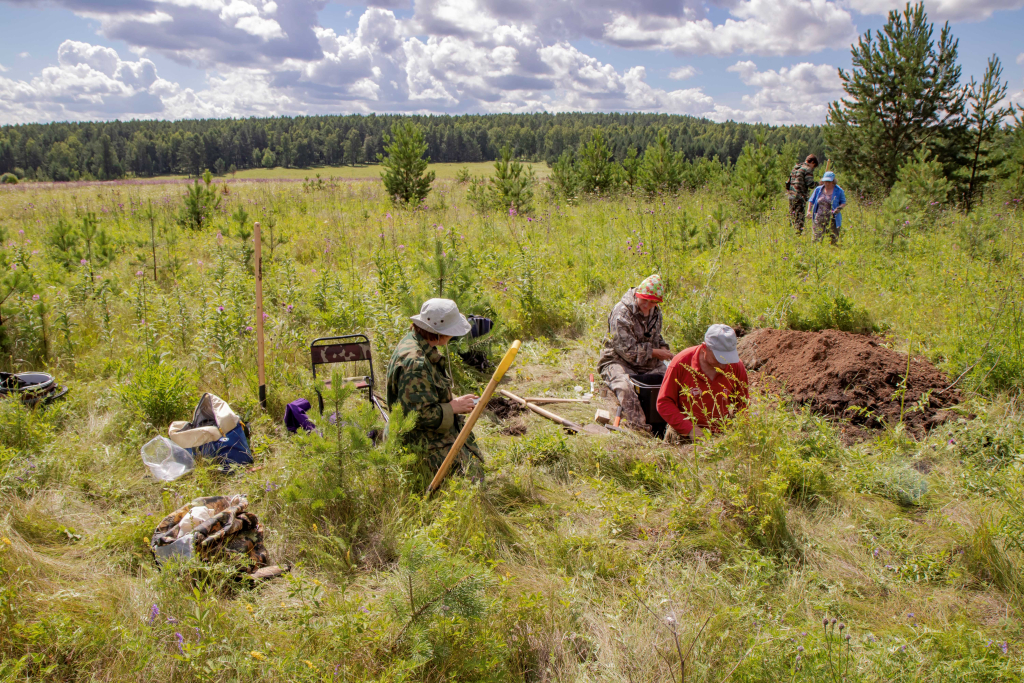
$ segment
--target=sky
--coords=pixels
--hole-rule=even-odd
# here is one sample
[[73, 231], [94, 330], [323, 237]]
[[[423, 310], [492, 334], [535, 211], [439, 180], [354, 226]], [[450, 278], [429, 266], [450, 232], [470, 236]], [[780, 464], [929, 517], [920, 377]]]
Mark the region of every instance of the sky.
[[[439, 114], [593, 111], [636, 111], [693, 115], [711, 119], [778, 124], [823, 124], [829, 102], [843, 95], [837, 69], [850, 67], [850, 46], [862, 32], [883, 26], [887, 12], [903, 5], [895, 0], [381, 0], [370, 2], [312, 0], [0, 0], [0, 124], [77, 120], [169, 119], [328, 114], [406, 113]], [[926, 0], [930, 20], [950, 23], [959, 46], [965, 80], [981, 77], [991, 54], [1000, 57], [1013, 101], [1024, 103], [1024, 0]]]

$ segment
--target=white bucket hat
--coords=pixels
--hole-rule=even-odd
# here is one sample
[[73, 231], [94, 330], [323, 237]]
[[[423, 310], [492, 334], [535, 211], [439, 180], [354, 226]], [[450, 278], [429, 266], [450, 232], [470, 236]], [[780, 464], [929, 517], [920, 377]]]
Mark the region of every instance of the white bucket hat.
[[422, 327], [437, 334], [446, 336], [457, 337], [467, 334], [471, 328], [470, 323], [459, 311], [456, 303], [450, 299], [432, 298], [423, 303], [419, 314], [411, 316], [412, 320], [416, 322]]
[[730, 326], [723, 324], [713, 324], [707, 330], [704, 338], [705, 344], [712, 352], [718, 362], [724, 364], [733, 364], [741, 361], [737, 350], [737, 340], [735, 332]]

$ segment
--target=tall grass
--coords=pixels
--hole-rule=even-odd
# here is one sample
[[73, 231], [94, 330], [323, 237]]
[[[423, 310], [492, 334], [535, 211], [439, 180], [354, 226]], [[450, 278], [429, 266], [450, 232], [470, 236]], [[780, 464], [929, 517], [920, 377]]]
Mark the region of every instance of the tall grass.
[[[723, 189], [715, 187], [681, 196], [580, 198], [570, 205], [538, 194], [531, 216], [476, 210], [456, 182], [439, 180], [426, 208], [397, 212], [374, 183], [213, 183], [222, 201], [204, 231], [185, 231], [178, 225], [181, 185], [16, 186], [0, 192], [0, 269], [24, 279], [3, 305], [3, 369], [48, 369], [73, 389], [64, 403], [35, 410], [0, 400], [0, 678], [7, 680], [341, 681], [346, 680], [678, 680], [681, 661], [674, 640], [696, 643], [685, 659], [686, 681], [1017, 680], [1020, 668], [1019, 575], [1022, 496], [1016, 466], [1022, 451], [1017, 398], [1024, 379], [1024, 218], [994, 200], [971, 214], [941, 213], [907, 222], [900, 206], [851, 201], [838, 249], [795, 236], [779, 204], [752, 216]], [[508, 380], [521, 391], [571, 394], [596, 364], [607, 313], [623, 291], [654, 271], [666, 279], [665, 334], [674, 350], [698, 342], [708, 323], [881, 332], [900, 350], [908, 338], [959, 383], [968, 402], [947, 425], [918, 442], [895, 432], [858, 444], [843, 443], [841, 426], [807, 414], [762, 391], [726, 434], [678, 449], [628, 434], [575, 438], [530, 417], [526, 436], [512, 437], [485, 419], [476, 428], [488, 462], [484, 487], [453, 479], [433, 500], [422, 499], [425, 473], [393, 441], [376, 445], [365, 436], [376, 420], [363, 396], [328, 392], [320, 435], [287, 437], [279, 423], [286, 402], [315, 395], [307, 347], [312, 337], [367, 330], [379, 379], [418, 299], [443, 292], [496, 320], [492, 356], [516, 335], [528, 340]], [[264, 524], [273, 561], [294, 563], [290, 576], [258, 587], [238, 580], [227, 568], [181, 565], [158, 572], [147, 553], [147, 538], [162, 516], [198, 495], [244, 492]], [[146, 477], [137, 448], [172, 419], [185, 419], [202, 391], [214, 391], [248, 419], [258, 466], [230, 476], [204, 465], [183, 479], [162, 485]], [[251, 252], [234, 222], [242, 215], [272, 217], [276, 237], [263, 248], [269, 413], [257, 407]], [[104, 232], [104, 262], [69, 258], [70, 241], [46, 239], [91, 215]], [[472, 391], [487, 381], [452, 357], [459, 390]], [[590, 407], [563, 409], [581, 422], [593, 415]]]

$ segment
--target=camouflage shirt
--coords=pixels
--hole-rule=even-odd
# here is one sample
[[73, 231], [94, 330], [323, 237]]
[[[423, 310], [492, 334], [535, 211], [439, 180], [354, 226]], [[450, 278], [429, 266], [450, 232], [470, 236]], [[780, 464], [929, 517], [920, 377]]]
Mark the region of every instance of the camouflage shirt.
[[644, 316], [637, 304], [633, 288], [627, 291], [613, 309], [608, 319], [609, 335], [606, 339], [599, 361], [599, 370], [613, 363], [621, 364], [630, 374], [641, 374], [653, 372], [661, 366], [661, 361], [653, 357], [652, 350], [659, 348], [666, 349], [670, 347], [661, 336], [662, 322], [662, 313], [660, 307], [655, 307], [649, 316]]
[[789, 182], [787, 185], [787, 192], [790, 197], [804, 199], [805, 201], [815, 186], [814, 171], [812, 167], [805, 162], [801, 162], [795, 166], [791, 172]]
[[[452, 408], [452, 384], [440, 352], [415, 331], [409, 331], [396, 347], [388, 364], [386, 398], [389, 410], [397, 401], [407, 414], [414, 411], [418, 414], [416, 425], [405, 437], [406, 443], [417, 450], [424, 450], [431, 468], [437, 469], [455, 441], [464, 423], [463, 416], [454, 414]], [[459, 456], [461, 460], [469, 454], [481, 456], [472, 433]]]

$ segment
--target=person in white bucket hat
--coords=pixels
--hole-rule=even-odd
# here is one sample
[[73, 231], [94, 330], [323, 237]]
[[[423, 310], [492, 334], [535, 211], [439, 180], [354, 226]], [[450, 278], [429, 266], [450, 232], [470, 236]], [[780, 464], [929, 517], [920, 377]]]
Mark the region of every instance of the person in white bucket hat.
[[[415, 427], [403, 436], [403, 442], [412, 450], [419, 453], [426, 469], [423, 473], [429, 480], [440, 466], [463, 426], [463, 415], [472, 411], [478, 396], [471, 394], [454, 397], [452, 393], [453, 382], [438, 347], [447, 345], [450, 339], [470, 333], [471, 326], [453, 300], [433, 298], [424, 303], [419, 314], [411, 316], [412, 324], [410, 330], [399, 343], [392, 354], [387, 371], [386, 401], [390, 410], [397, 402], [406, 414], [415, 412], [417, 416]], [[482, 456], [472, 433], [459, 455], [460, 469], [478, 478], [483, 472], [471, 466], [472, 459], [482, 463]]]
[[665, 441], [678, 443], [684, 439], [699, 438], [705, 431], [718, 432], [724, 420], [745, 409], [749, 401], [747, 373], [737, 351], [737, 338], [734, 330], [728, 325], [714, 324], [707, 329], [703, 344], [685, 349], [675, 356], [669, 365], [658, 396], [657, 407], [659, 414], [668, 422]]

